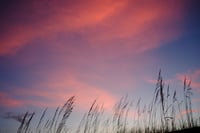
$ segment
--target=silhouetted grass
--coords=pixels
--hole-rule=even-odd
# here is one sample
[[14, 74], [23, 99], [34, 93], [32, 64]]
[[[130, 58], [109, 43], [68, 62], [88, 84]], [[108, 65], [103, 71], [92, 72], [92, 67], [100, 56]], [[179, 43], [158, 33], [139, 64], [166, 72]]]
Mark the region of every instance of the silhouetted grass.
[[[200, 117], [195, 119], [193, 115], [192, 108], [191, 98], [192, 94], [191, 83], [185, 77], [183, 85], [183, 99], [178, 99], [176, 90], [171, 91], [169, 85], [165, 86], [160, 70], [158, 77], [154, 93], [152, 99], [149, 104], [142, 105], [142, 100], [141, 98], [137, 101], [135, 106], [133, 101], [128, 100], [128, 96], [121, 98], [115, 105], [113, 109], [113, 116], [107, 118], [104, 116], [104, 112], [103, 105], [99, 105], [96, 100], [92, 104], [87, 113], [85, 113], [75, 132], [78, 133], [160, 133], [169, 132], [186, 129], [200, 126]], [[67, 126], [66, 122], [69, 118], [73, 110], [75, 99], [74, 95], [73, 97], [69, 98], [65, 104], [60, 108], [59, 106], [56, 110], [52, 118], [45, 119], [47, 107], [43, 112], [38, 122], [37, 126], [31, 125], [32, 118], [33, 118], [35, 113], [26, 112], [20, 125], [18, 129], [17, 133], [64, 133], [71, 132]], [[181, 114], [183, 110], [186, 112], [185, 116]], [[194, 129], [199, 129], [198, 127]]]

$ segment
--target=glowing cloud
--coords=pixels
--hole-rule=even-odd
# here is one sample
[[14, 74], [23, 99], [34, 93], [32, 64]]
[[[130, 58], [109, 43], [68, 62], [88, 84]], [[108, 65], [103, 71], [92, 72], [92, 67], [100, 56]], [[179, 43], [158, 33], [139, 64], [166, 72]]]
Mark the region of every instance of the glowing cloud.
[[[174, 2], [148, 2], [142, 3], [138, 1], [122, 0], [116, 0], [90, 1], [83, 1], [66, 2], [60, 1], [50, 1], [47, 3], [39, 1], [29, 2], [22, 3], [21, 8], [14, 12], [10, 11], [11, 21], [4, 24], [7, 29], [2, 33], [0, 51], [2, 55], [15, 53], [24, 46], [35, 40], [40, 39], [56, 38], [57, 34], [62, 32], [67, 33], [72, 33], [77, 32], [84, 36], [88, 43], [93, 46], [102, 48], [109, 51], [107, 53], [114, 49], [116, 52], [129, 53], [139, 52], [160, 46], [163, 42], [172, 40], [177, 37], [179, 33], [179, 29], [175, 28], [182, 15], [182, 11], [181, 6], [175, 6]], [[18, 15], [18, 18], [13, 17]]]
[[[109, 16], [112, 16], [116, 9], [120, 9], [124, 2], [118, 1], [113, 2], [113, 0], [110, 0], [101, 2], [93, 1], [83, 1], [85, 2], [78, 1], [72, 2], [54, 1], [50, 1], [47, 3], [39, 1], [29, 2], [25, 2], [19, 6], [23, 6], [17, 11], [11, 13], [11, 19], [15, 19], [13, 21], [16, 21], [15, 25], [11, 22], [7, 22], [6, 27], [7, 29], [2, 33], [3, 37], [1, 37], [1, 41], [0, 54], [7, 54], [15, 52], [22, 47], [31, 41], [35, 39], [42, 38], [53, 35], [59, 32], [65, 31], [67, 32], [76, 31], [89, 26], [94, 25], [100, 22]], [[21, 19], [17, 19], [13, 16], [17, 16]]]

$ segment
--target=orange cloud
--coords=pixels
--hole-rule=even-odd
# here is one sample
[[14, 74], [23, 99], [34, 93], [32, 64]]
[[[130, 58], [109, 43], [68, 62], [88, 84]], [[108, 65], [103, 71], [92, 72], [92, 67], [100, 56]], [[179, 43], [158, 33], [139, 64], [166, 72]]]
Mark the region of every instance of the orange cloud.
[[[9, 22], [8, 26], [2, 38], [1, 39], [0, 54], [8, 54], [17, 52], [18, 49], [22, 48], [33, 40], [41, 39], [56, 38], [57, 33], [66, 32], [68, 33], [73, 32], [77, 32], [83, 35], [88, 42], [93, 47], [98, 47], [108, 50], [107, 54], [114, 49], [118, 53], [119, 51], [123, 53], [135, 53], [160, 46], [162, 42], [169, 41], [177, 37], [181, 29], [176, 29], [174, 24], [181, 18], [176, 16], [182, 16], [181, 3], [176, 4], [173, 2], [148, 2], [142, 3], [138, 1], [124, 0], [112, 0], [92, 1], [88, 0], [86, 1], [76, 1], [72, 2], [50, 1], [47, 3], [39, 1], [29, 2], [25, 2], [22, 9], [11, 14], [23, 19], [21, 20], [15, 20], [16, 24]], [[28, 13], [24, 13], [24, 10], [28, 10]], [[172, 6], [174, 5], [181, 5], [179, 6]]]

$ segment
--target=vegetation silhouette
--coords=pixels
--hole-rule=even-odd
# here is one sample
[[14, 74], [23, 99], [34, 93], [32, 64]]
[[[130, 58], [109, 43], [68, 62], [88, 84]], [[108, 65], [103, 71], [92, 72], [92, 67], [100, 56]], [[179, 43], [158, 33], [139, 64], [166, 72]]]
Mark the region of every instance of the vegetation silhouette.
[[[159, 71], [158, 78], [156, 82], [156, 85], [152, 100], [149, 104], [141, 105], [141, 98], [137, 101], [135, 107], [132, 101], [128, 100], [127, 96], [121, 98], [115, 105], [113, 109], [113, 115], [109, 117], [104, 117], [104, 110], [103, 105], [99, 105], [95, 99], [87, 113], [85, 113], [78, 126], [73, 132], [66, 123], [70, 117], [74, 107], [75, 100], [75, 96], [70, 97], [62, 107], [58, 107], [52, 117], [46, 119], [45, 116], [46, 116], [47, 108], [42, 113], [37, 125], [31, 125], [32, 118], [34, 117], [35, 113], [26, 112], [20, 125], [18, 129], [17, 133], [65, 133], [69, 132], [82, 133], [162, 133], [171, 132], [175, 133], [180, 132], [198, 132], [200, 124], [200, 117], [194, 117], [191, 99], [192, 94], [191, 81], [188, 81], [185, 77], [183, 84], [183, 99], [178, 99], [176, 90], [171, 91], [169, 85], [165, 88], [163, 78], [161, 75], [161, 71]], [[130, 119], [131, 112], [135, 112], [134, 117]], [[186, 113], [183, 116], [183, 110]]]

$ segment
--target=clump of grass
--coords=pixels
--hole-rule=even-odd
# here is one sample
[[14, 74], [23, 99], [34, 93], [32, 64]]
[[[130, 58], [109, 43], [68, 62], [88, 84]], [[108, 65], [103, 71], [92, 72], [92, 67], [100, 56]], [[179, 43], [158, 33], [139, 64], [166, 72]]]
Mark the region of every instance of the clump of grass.
[[29, 127], [31, 121], [35, 113], [32, 113], [26, 112], [22, 120], [19, 128], [18, 129], [17, 133], [27, 133], [28, 130], [30, 130]]
[[113, 130], [117, 129], [116, 130], [117, 133], [123, 132], [126, 132], [127, 119], [130, 107], [129, 100], [128, 102], [127, 97], [124, 98], [122, 97], [119, 102], [115, 105], [114, 109], [113, 124]]
[[83, 117], [76, 132], [77, 133], [81, 132], [86, 133], [94, 133], [98, 132], [101, 122], [101, 117], [103, 114], [103, 105], [101, 106], [98, 104], [97, 103], [96, 99], [92, 104], [89, 110]]
[[62, 118], [59, 124], [58, 125], [56, 132], [57, 133], [61, 133], [62, 130], [65, 125], [66, 121], [70, 115], [73, 109], [74, 97], [74, 96], [69, 99], [68, 100], [63, 106], [60, 111], [59, 114], [59, 115], [64, 111]]
[[191, 81], [187, 82], [187, 80], [185, 77], [184, 82], [184, 88], [183, 86], [184, 92], [184, 98], [185, 108], [187, 120], [187, 126], [190, 128], [194, 126], [194, 123], [192, 111], [191, 96], [192, 94], [190, 85], [191, 83]]
[[[136, 106], [133, 107], [133, 101], [128, 100], [127, 96], [122, 98], [115, 104], [113, 114], [111, 117], [104, 119], [104, 112], [103, 105], [99, 105], [96, 100], [93, 102], [87, 113], [85, 113], [78, 127], [75, 132], [78, 133], [114, 133], [112, 132], [121, 133], [156, 133], [161, 132], [161, 133], [199, 126], [200, 126], [200, 118], [194, 119], [192, 108], [191, 95], [192, 97], [191, 81], [188, 81], [185, 77], [183, 84], [183, 100], [179, 100], [177, 94], [176, 90], [171, 91], [169, 85], [166, 87], [160, 70], [159, 72], [153, 97], [150, 103], [142, 105], [142, 101], [141, 97], [136, 103]], [[24, 115], [20, 125], [16, 133], [65, 133], [69, 131], [69, 129], [66, 124], [66, 122], [73, 110], [74, 106], [75, 96], [69, 98], [63, 106], [56, 109], [54, 114], [52, 118], [45, 119], [47, 107], [43, 112], [38, 122], [37, 126], [31, 126], [31, 122], [35, 114], [27, 112]], [[131, 119], [130, 112], [135, 112], [136, 114]], [[183, 109], [186, 113], [186, 116], [182, 115]], [[177, 117], [179, 114], [179, 118]]]
[[43, 132], [52, 133], [61, 133], [63, 131], [67, 132], [66, 131], [66, 122], [70, 115], [72, 111], [73, 110], [75, 97], [73, 95], [72, 97], [68, 99], [66, 103], [60, 108], [58, 107], [55, 112], [52, 118], [45, 120], [44, 119], [45, 116], [47, 111], [47, 107], [42, 114], [36, 127], [35, 129], [34, 126], [31, 129], [30, 127], [30, 123], [35, 113], [30, 113], [26, 112], [20, 125], [18, 129], [17, 133], [45, 133]]

